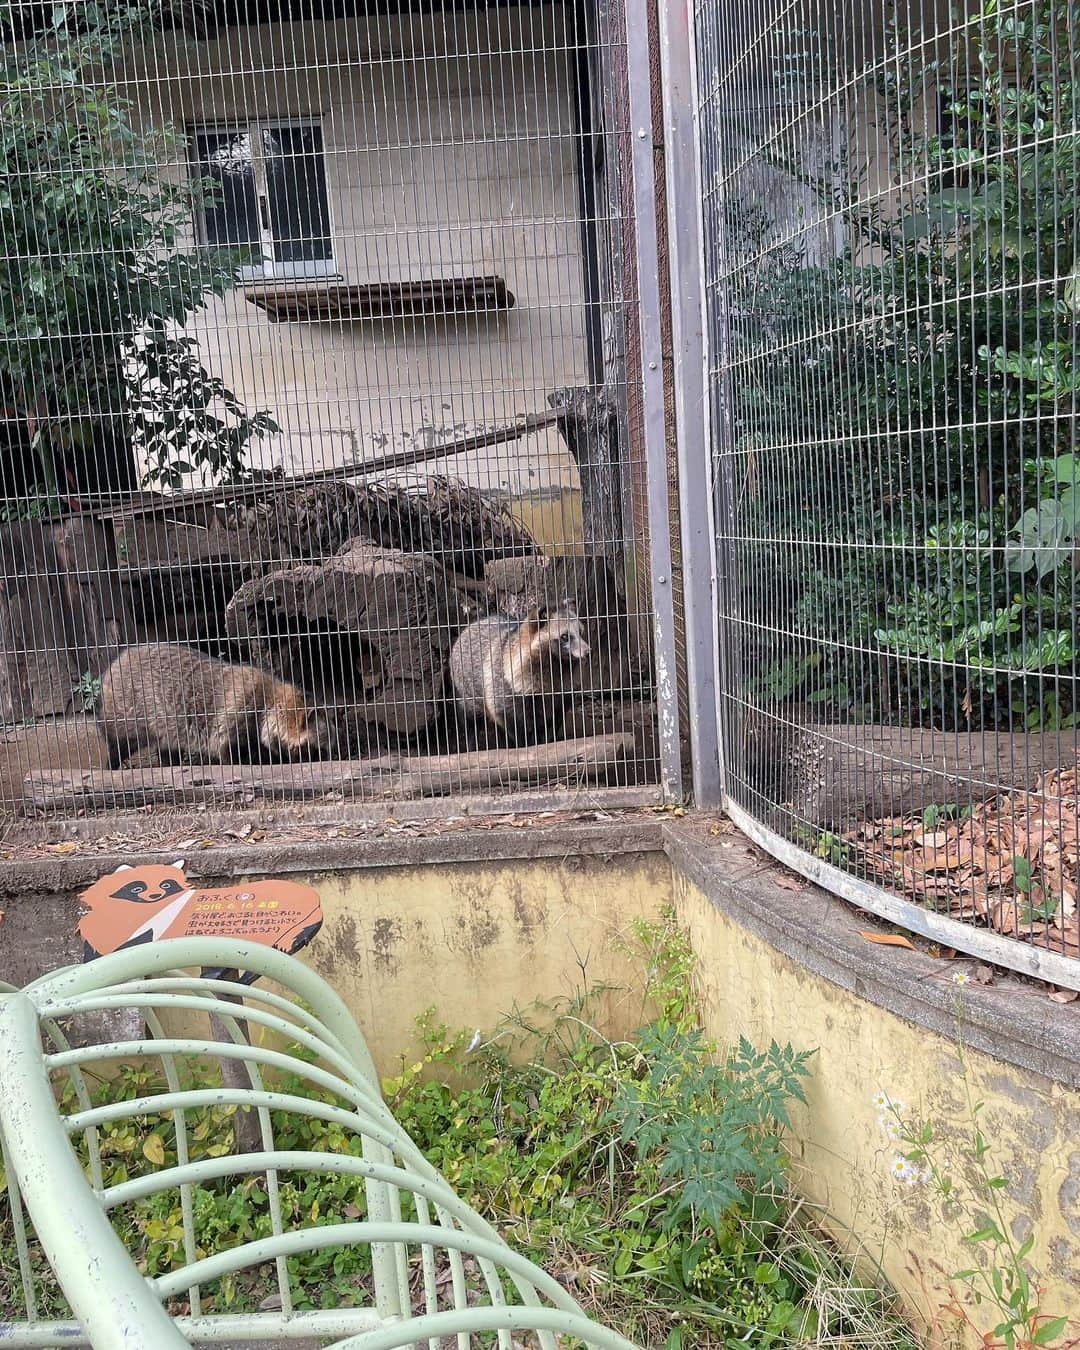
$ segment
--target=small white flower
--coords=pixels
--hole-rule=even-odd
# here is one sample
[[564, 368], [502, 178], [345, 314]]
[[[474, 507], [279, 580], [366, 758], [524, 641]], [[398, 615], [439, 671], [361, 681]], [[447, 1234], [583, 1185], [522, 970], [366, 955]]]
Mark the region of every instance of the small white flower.
[[881, 1129], [890, 1140], [896, 1140], [900, 1138], [901, 1132], [900, 1125], [895, 1116], [888, 1113], [881, 1113], [878, 1117], [878, 1122]]
[[911, 1184], [912, 1175], [915, 1171], [912, 1164], [903, 1155], [895, 1155], [890, 1166], [890, 1173], [896, 1181]]
[[925, 1165], [921, 1165], [908, 1161], [908, 1170], [904, 1179], [909, 1186], [913, 1186], [927, 1183], [931, 1178], [931, 1172], [929, 1166]]
[[885, 1091], [879, 1091], [873, 1099], [873, 1104], [881, 1120], [888, 1118], [896, 1118], [902, 1114], [903, 1104], [899, 1099], [893, 1098]]
[[970, 976], [967, 971], [961, 970], [957, 970], [951, 975], [952, 982], [958, 986], [966, 986], [970, 981]]

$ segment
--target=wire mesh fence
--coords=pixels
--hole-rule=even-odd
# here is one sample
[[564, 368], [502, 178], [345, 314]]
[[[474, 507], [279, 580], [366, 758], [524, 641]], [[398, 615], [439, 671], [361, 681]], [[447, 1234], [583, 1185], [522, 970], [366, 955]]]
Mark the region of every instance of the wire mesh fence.
[[122, 5], [4, 4], [4, 204], [0, 219], [0, 421], [3, 427], [0, 629], [0, 809], [39, 812], [238, 801], [479, 793], [528, 784], [649, 785], [659, 776], [650, 651], [649, 542], [624, 9], [588, 3], [413, 5], [390, 0], [130, 0]]
[[[885, 891], [982, 929], [980, 949], [1007, 963], [1075, 985], [1080, 977], [1077, 804], [1077, 614], [1080, 505], [1077, 452], [1080, 112], [1077, 7], [1040, 0], [963, 5], [816, 2], [782, 7], [711, 0], [695, 5], [721, 641], [721, 707], [729, 799], [738, 818], [807, 869], [830, 863], [829, 883], [880, 909]], [[973, 944], [953, 927], [951, 946]]]

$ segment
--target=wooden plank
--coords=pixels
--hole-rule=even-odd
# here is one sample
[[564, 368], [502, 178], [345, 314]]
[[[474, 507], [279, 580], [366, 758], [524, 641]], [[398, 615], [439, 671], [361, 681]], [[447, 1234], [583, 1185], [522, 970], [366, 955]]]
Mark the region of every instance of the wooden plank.
[[501, 750], [426, 757], [419, 756], [274, 765], [190, 765], [161, 768], [78, 773], [48, 772], [28, 775], [24, 784], [28, 811], [43, 812], [113, 809], [119, 807], [217, 805], [246, 805], [260, 801], [310, 800], [324, 797], [402, 799], [453, 794], [486, 789], [560, 782], [601, 782], [634, 749], [633, 733], [614, 733], [513, 750]]
[[529, 414], [508, 424], [467, 434], [454, 440], [380, 455], [349, 465], [338, 464], [285, 478], [266, 475], [244, 482], [166, 493], [155, 491], [102, 495], [95, 499], [94, 513], [101, 518], [173, 511], [180, 507], [262, 498], [270, 487], [282, 486], [297, 487], [329, 480], [349, 480], [368, 477], [393, 470], [469, 453], [515, 440], [555, 426], [563, 414], [558, 410], [550, 409], [544, 412]]
[[478, 276], [353, 285], [328, 281], [299, 283], [276, 287], [249, 286], [244, 289], [247, 300], [263, 310], [272, 322], [431, 317], [444, 314], [477, 313], [512, 308], [516, 302], [501, 276]]

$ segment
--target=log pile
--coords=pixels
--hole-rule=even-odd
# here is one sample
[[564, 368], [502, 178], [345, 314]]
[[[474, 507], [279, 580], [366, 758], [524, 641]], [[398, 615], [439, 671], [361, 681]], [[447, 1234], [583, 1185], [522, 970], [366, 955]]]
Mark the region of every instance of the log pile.
[[[433, 795], [548, 783], [640, 783], [656, 756], [653, 707], [621, 697], [644, 682], [629, 657], [625, 597], [617, 564], [607, 557], [545, 558], [529, 531], [500, 502], [457, 480], [432, 475], [419, 487], [318, 477], [297, 487], [274, 476], [224, 507], [190, 493], [96, 516], [86, 513], [60, 526], [35, 523], [9, 528], [0, 541], [0, 711], [9, 723], [35, 715], [66, 716], [94, 698], [96, 679], [125, 645], [177, 641], [230, 660], [246, 661], [300, 688], [326, 732], [322, 761], [268, 766], [163, 765], [148, 752], [107, 773], [93, 752], [63, 761], [20, 760], [27, 802], [36, 810], [342, 795]], [[567, 601], [577, 607], [593, 654], [566, 692], [568, 717], [562, 742], [482, 753], [456, 709], [447, 674], [451, 647], [464, 625], [495, 611], [523, 617], [535, 606], [558, 607]]]
[[250, 538], [251, 567], [256, 575], [293, 563], [326, 560], [359, 538], [386, 549], [425, 554], [440, 563], [447, 572], [478, 580], [490, 560], [511, 556], [527, 556], [537, 553], [535, 541], [505, 508], [492, 502], [480, 492], [456, 480], [432, 476], [421, 494], [399, 485], [383, 483], [357, 485], [342, 481], [321, 482], [298, 489], [283, 489], [268, 498], [234, 508], [230, 517]]
[[310, 563], [273, 571], [242, 586], [229, 603], [225, 621], [229, 637], [248, 653], [251, 662], [306, 689], [315, 706], [326, 709], [334, 729], [333, 746], [338, 756], [365, 752], [423, 732], [439, 715], [451, 640], [459, 625], [455, 594], [436, 562], [426, 556], [360, 542], [324, 563]]

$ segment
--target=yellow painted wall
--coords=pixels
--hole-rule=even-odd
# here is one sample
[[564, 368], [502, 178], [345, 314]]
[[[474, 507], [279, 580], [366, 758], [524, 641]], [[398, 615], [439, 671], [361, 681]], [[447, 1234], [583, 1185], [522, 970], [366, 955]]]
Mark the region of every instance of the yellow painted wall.
[[545, 553], [553, 554], [573, 552], [580, 548], [582, 537], [582, 497], [579, 489], [572, 488], [560, 491], [525, 493], [513, 496], [508, 503], [511, 512], [527, 529]]
[[[880, 1126], [872, 1096], [881, 1088], [903, 1103], [906, 1115], [932, 1119], [946, 1141], [968, 1117], [956, 1043], [917, 1026], [813, 974], [719, 912], [696, 886], [677, 875], [674, 884], [677, 914], [690, 931], [696, 952], [707, 1031], [723, 1043], [743, 1034], [760, 1046], [774, 1040], [814, 1051], [807, 1106], [795, 1116], [795, 1179], [798, 1187], [852, 1234], [921, 1315], [931, 1321], [944, 1300], [940, 1271], [952, 1272], [972, 1265], [972, 1252], [961, 1240], [963, 1221], [945, 1222], [939, 1205], [924, 1187], [895, 1182], [887, 1170], [896, 1150]], [[1010, 1185], [1000, 1195], [1015, 1236], [1022, 1241], [1033, 1228], [1032, 1269], [1047, 1280], [1046, 1310], [1080, 1318], [1080, 1095], [1039, 1076], [969, 1050], [966, 1056], [975, 1099], [986, 1103], [980, 1120]], [[915, 1257], [924, 1264], [923, 1278], [914, 1269]]]
[[[415, 1042], [414, 1019], [432, 1004], [449, 1027], [490, 1030], [508, 1013], [541, 1000], [576, 994], [585, 985], [641, 986], [641, 975], [616, 948], [615, 937], [629, 936], [637, 915], [655, 917], [671, 898], [671, 871], [663, 853], [643, 853], [611, 859], [573, 857], [360, 870], [312, 877], [325, 909], [324, 929], [305, 955], [349, 1005], [369, 1042], [381, 1072], [394, 1073]], [[641, 1022], [641, 1003], [619, 990], [606, 994], [596, 1017], [608, 1035], [628, 1034]]]

